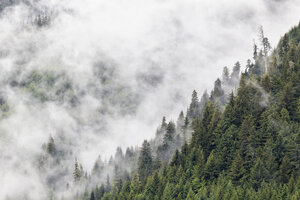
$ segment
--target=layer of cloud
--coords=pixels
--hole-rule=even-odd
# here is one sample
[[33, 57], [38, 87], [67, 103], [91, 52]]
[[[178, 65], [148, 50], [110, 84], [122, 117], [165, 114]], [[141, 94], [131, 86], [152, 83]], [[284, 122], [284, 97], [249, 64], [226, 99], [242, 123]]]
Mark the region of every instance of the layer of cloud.
[[[41, 191], [47, 190], [36, 169], [38, 157], [42, 152], [42, 145], [51, 134], [65, 150], [71, 151], [64, 162], [71, 168], [76, 156], [86, 169], [90, 170], [99, 153], [107, 159], [115, 150], [117, 146], [125, 147], [140, 144], [144, 139], [153, 137], [163, 114], [175, 121], [181, 109], [185, 109], [189, 103], [191, 91], [195, 89], [200, 92], [212, 88], [214, 80], [221, 75], [223, 66], [232, 66], [238, 59], [243, 64], [251, 57], [253, 39], [257, 37], [258, 25], [263, 25], [266, 33], [274, 47], [281, 36], [292, 26], [297, 24], [300, 16], [300, 2], [293, 0], [286, 1], [266, 0], [245, 1], [223, 0], [215, 2], [208, 0], [150, 0], [146, 1], [134, 0], [91, 0], [87, 1], [75, 0], [71, 1], [64, 0], [1, 1], [0, 20], [0, 72], [1, 94], [10, 107], [9, 114], [0, 121], [0, 177], [0, 200], [8, 196], [15, 198], [41, 199]], [[24, 83], [35, 69], [45, 74], [54, 72], [55, 89], [49, 89], [43, 81], [37, 87], [39, 94], [46, 94], [48, 99], [44, 101], [33, 95], [31, 86], [22, 87]], [[56, 93], [63, 86], [63, 93]], [[18, 86], [13, 86], [13, 81], [17, 82]], [[20, 191], [21, 184], [26, 186]], [[64, 178], [71, 179], [71, 175]], [[70, 88], [64, 84], [70, 84]]]

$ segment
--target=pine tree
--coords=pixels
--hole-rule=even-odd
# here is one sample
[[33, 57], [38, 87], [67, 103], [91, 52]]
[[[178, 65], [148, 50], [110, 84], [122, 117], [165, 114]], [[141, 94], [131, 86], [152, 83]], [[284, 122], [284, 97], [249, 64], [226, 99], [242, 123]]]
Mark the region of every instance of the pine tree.
[[74, 182], [79, 182], [81, 178], [82, 174], [81, 175], [81, 171], [76, 158], [75, 159], [74, 170], [73, 174], [73, 178]]
[[115, 162], [119, 164], [120, 163], [124, 160], [124, 155], [122, 150], [121, 147], [117, 147], [117, 149], [115, 155]]
[[176, 128], [177, 130], [182, 131], [183, 130], [184, 122], [185, 119], [183, 111], [181, 111], [177, 120]]
[[225, 82], [223, 83], [228, 84], [229, 80], [229, 71], [227, 67], [225, 66], [223, 69], [222, 78], [222, 82]]
[[105, 187], [102, 183], [100, 187], [101, 188], [96, 187], [95, 198], [95, 199], [99, 200], [98, 199], [100, 200], [103, 196], [105, 192]]
[[284, 157], [280, 166], [279, 172], [280, 176], [279, 177], [279, 181], [282, 183], [288, 183], [288, 182], [290, 178], [291, 169], [292, 167], [289, 160], [287, 156], [284, 156]]
[[256, 60], [258, 55], [258, 48], [254, 40], [253, 49], [253, 59]]
[[251, 171], [250, 177], [252, 181], [252, 183], [255, 189], [257, 189], [259, 188], [261, 183], [267, 178], [268, 173], [266, 167], [265, 169], [265, 164], [263, 162], [260, 158], [258, 158], [255, 163]]
[[172, 184], [168, 182], [165, 187], [164, 191], [163, 192], [162, 198], [160, 199], [165, 200], [172, 200], [173, 198], [173, 190], [174, 188]]
[[147, 177], [152, 173], [152, 157], [150, 144], [149, 144], [146, 139], [143, 144], [141, 149], [140, 154], [138, 161], [138, 170], [141, 180], [143, 180]]
[[198, 116], [199, 114], [199, 101], [198, 96], [196, 91], [194, 90], [192, 94], [192, 98], [191, 103], [189, 107], [188, 112], [187, 114], [189, 118], [193, 119], [200, 116]]
[[265, 175], [265, 178], [266, 182], [271, 182], [275, 177], [276, 171], [278, 168], [278, 163], [277, 163], [274, 155], [273, 154], [273, 144], [272, 139], [269, 139], [266, 143], [264, 148], [262, 149], [263, 151], [263, 155], [262, 160], [264, 161], [265, 165], [265, 167], [267, 171]]
[[197, 158], [197, 162], [195, 166], [194, 167], [193, 172], [193, 176], [199, 178], [203, 176], [205, 168], [205, 161], [204, 154], [202, 150], [203, 149], [199, 149], [197, 152], [198, 157]]
[[126, 162], [127, 161], [131, 161], [134, 155], [134, 152], [133, 147], [129, 148], [129, 147], [126, 148], [125, 157]]
[[237, 122], [235, 108], [234, 109], [235, 104], [235, 98], [233, 92], [231, 92], [229, 96], [228, 102], [223, 113], [223, 116], [220, 127], [219, 126], [220, 130], [218, 130], [222, 133], [224, 133], [230, 126], [235, 125], [236, 120]]
[[166, 119], [165, 115], [162, 120], [161, 127], [161, 129], [163, 129], [167, 127]]
[[147, 183], [145, 187], [145, 194], [146, 198], [150, 199], [154, 199], [159, 190], [160, 185], [160, 181], [158, 175], [158, 174], [156, 171], [153, 176], [154, 177], [149, 177]]
[[220, 159], [217, 155], [214, 150], [210, 153], [210, 154], [205, 165], [204, 171], [204, 175], [207, 180], [212, 180], [216, 178], [220, 172]]
[[240, 130], [238, 134], [239, 144], [239, 148], [241, 155], [244, 159], [246, 161], [245, 166], [246, 170], [250, 170], [250, 167], [252, 163], [252, 159], [254, 156], [254, 149], [258, 146], [256, 130], [253, 118], [254, 117], [250, 116], [246, 118], [245, 119], [242, 124]]
[[225, 92], [224, 91], [222, 87], [222, 83], [220, 79], [217, 79], [214, 84], [214, 91], [213, 89], [211, 97], [213, 101], [214, 102], [218, 104], [223, 105], [225, 102], [224, 96], [223, 96]]
[[246, 172], [245, 168], [244, 167], [244, 162], [239, 152], [238, 153], [233, 162], [232, 166], [230, 170], [229, 176], [230, 176], [233, 183], [236, 184], [240, 183], [241, 179], [242, 179]]
[[263, 28], [261, 25], [259, 28], [259, 37], [263, 50], [263, 55], [266, 57], [267, 56], [269, 51], [271, 50], [271, 46], [269, 42], [267, 37], [265, 37], [264, 33]]
[[165, 144], [169, 144], [169, 143], [174, 141], [175, 131], [175, 125], [172, 121], [168, 123], [166, 130], [166, 134], [164, 135], [163, 142]]
[[239, 62], [236, 62], [233, 68], [233, 70], [230, 77], [231, 84], [234, 85], [238, 82], [240, 73], [240, 70], [241, 66]]
[[254, 66], [250, 59], [248, 59], [247, 62], [245, 72], [245, 74], [249, 75], [250, 74], [253, 72], [253, 66]]
[[160, 136], [165, 133], [167, 126], [166, 119], [165, 115], [163, 118], [160, 126], [157, 130], [156, 135], [159, 136]]
[[186, 115], [184, 122], [183, 129], [183, 133], [185, 137], [189, 126], [189, 120], [187, 116]]
[[172, 159], [170, 163], [170, 166], [179, 166], [180, 162], [181, 164], [180, 154], [179, 156], [179, 151], [176, 149]]
[[109, 175], [107, 175], [106, 180], [105, 190], [108, 191], [112, 190], [111, 189], [110, 179]]
[[206, 104], [209, 100], [209, 96], [207, 92], [207, 90], [205, 90], [202, 96], [200, 101], [199, 106], [200, 119], [202, 119], [203, 116], [202, 115], [203, 110]]
[[270, 92], [271, 88], [271, 82], [270, 78], [268, 74], [266, 74], [262, 79], [261, 83], [262, 87], [267, 91], [265, 92]]
[[279, 50], [279, 54], [281, 57], [282, 59], [289, 50], [289, 39], [287, 34], [285, 34], [281, 40], [279, 46], [280, 47]]
[[234, 158], [234, 154], [237, 148], [237, 140], [238, 128], [233, 124], [228, 128], [222, 136], [219, 143], [217, 147], [217, 151], [220, 156], [220, 159], [223, 160], [219, 163], [221, 164], [220, 168], [223, 170], [227, 170], [230, 166]]
[[123, 186], [121, 190], [120, 195], [119, 195], [121, 199], [128, 199], [130, 194], [130, 182], [128, 181], [126, 181]]
[[195, 195], [195, 194], [192, 189], [191, 187], [189, 191], [186, 199], [189, 200], [196, 200]]

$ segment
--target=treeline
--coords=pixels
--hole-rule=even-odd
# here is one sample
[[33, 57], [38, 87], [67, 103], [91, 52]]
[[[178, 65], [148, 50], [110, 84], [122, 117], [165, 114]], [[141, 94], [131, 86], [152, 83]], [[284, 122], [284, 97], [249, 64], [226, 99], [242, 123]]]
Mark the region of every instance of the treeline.
[[[220, 80], [216, 80], [215, 87], [210, 96], [204, 94], [200, 104], [196, 92], [193, 93], [192, 102], [185, 117], [182, 111], [175, 129], [175, 124], [163, 122], [158, 132], [164, 132], [163, 141], [154, 153], [149, 142], [145, 141], [140, 151], [136, 173], [129, 180], [115, 180], [109, 190], [102, 189], [98, 187], [94, 189], [84, 198], [91, 199], [296, 199], [300, 199], [300, 175], [299, 171], [300, 161], [300, 25], [283, 36], [278, 45], [268, 57], [270, 46], [261, 28], [261, 48], [254, 44], [253, 60], [248, 60], [246, 70], [242, 73], [236, 95], [232, 91], [226, 101], [222, 99], [225, 93]], [[172, 134], [178, 130], [180, 126], [183, 134], [191, 126], [192, 134], [191, 139], [183, 143], [182, 148], [171, 148], [174, 152], [172, 157], [168, 163], [162, 161], [169, 160], [162, 153], [165, 146], [171, 147], [169, 141], [175, 141]], [[222, 81], [229, 77], [225, 67]]]

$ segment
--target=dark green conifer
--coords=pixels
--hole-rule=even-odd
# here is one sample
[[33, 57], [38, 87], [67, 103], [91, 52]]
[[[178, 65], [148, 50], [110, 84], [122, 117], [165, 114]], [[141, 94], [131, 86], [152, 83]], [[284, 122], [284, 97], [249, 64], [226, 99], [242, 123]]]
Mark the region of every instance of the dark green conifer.
[[146, 141], [148, 140], [144, 140], [142, 147], [140, 151], [140, 153], [138, 161], [138, 169], [139, 175], [141, 179], [142, 180], [143, 180], [151, 174], [152, 172], [153, 167], [151, 149], [149, 142]]

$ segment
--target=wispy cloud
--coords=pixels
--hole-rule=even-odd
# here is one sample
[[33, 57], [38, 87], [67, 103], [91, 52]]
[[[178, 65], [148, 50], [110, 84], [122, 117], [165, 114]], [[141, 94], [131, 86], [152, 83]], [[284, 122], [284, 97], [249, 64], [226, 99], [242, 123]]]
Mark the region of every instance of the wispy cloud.
[[[69, 152], [63, 163], [72, 170], [74, 157], [78, 158], [85, 168], [90, 170], [99, 153], [105, 158], [114, 153], [117, 146], [139, 145], [144, 139], [153, 137], [163, 114], [175, 120], [180, 110], [185, 109], [190, 99], [191, 91], [196, 88], [200, 93], [212, 88], [214, 80], [221, 75], [223, 66], [232, 66], [238, 59], [243, 65], [252, 53], [252, 40], [257, 37], [257, 27], [263, 25], [273, 47], [282, 35], [292, 26], [298, 23], [300, 15], [300, 2], [295, 0], [284, 1], [268, 0], [243, 1], [225, 0], [213, 2], [209, 0], [150, 0], [146, 1], [134, 0], [107, 0], [103, 1], [93, 0], [86, 1], [76, 0], [42, 0], [10, 1], [2, 0], [0, 4], [2, 8], [0, 12], [0, 89], [2, 97], [7, 101], [11, 111], [0, 121], [0, 177], [0, 200], [8, 196], [16, 198], [42, 199], [40, 195], [47, 188], [37, 169], [38, 158], [42, 153], [42, 145], [51, 134], [62, 148]], [[35, 70], [43, 75], [42, 80], [27, 83]], [[71, 174], [61, 182], [71, 181]], [[55, 83], [49, 88], [50, 83], [53, 78]]]

